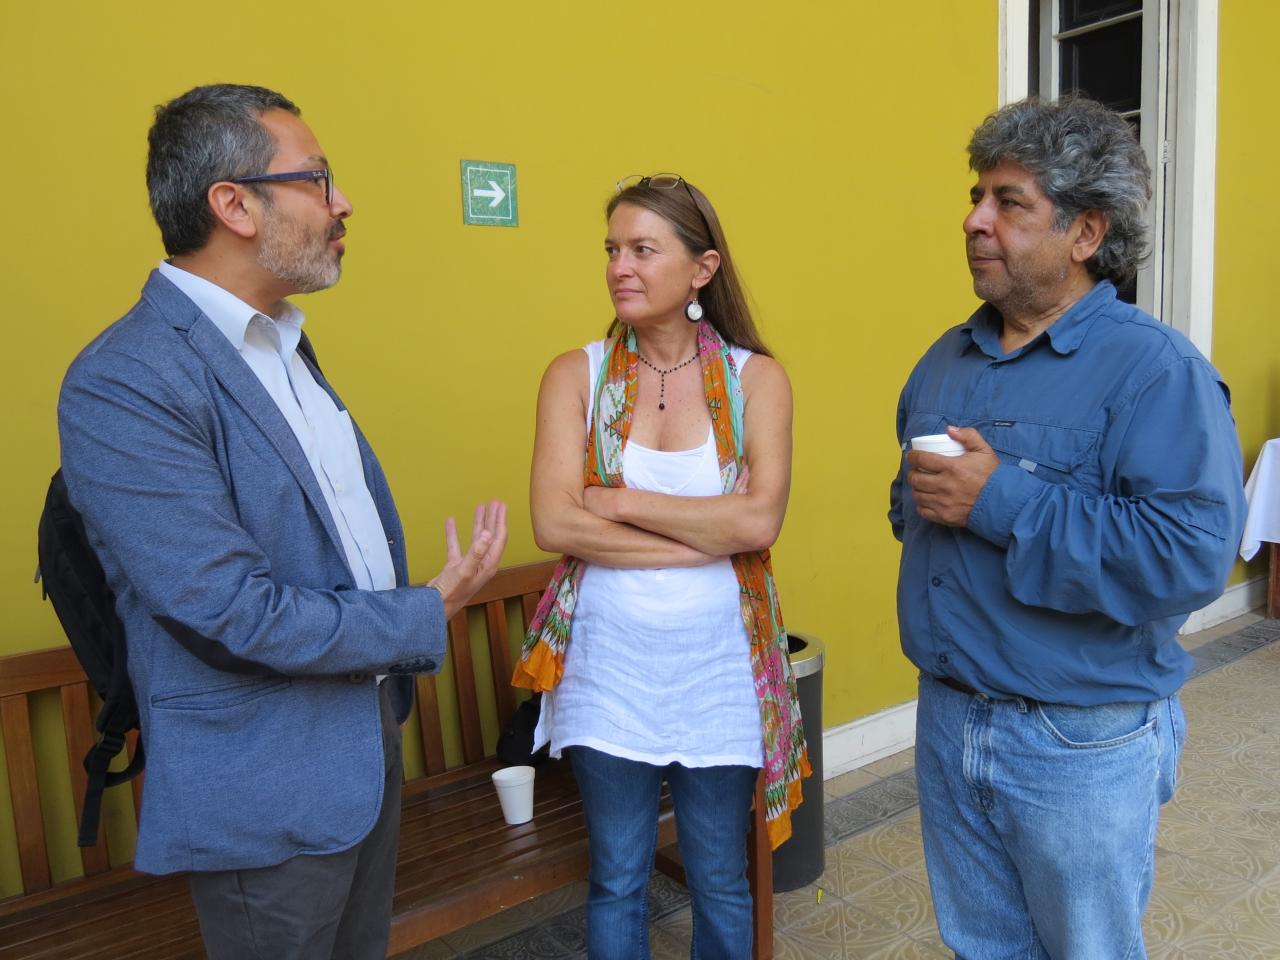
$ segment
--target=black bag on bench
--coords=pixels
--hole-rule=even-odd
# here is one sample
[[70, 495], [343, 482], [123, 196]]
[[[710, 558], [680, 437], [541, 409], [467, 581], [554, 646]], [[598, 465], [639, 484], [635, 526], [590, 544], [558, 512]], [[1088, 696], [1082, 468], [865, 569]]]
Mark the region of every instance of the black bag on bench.
[[520, 703], [507, 726], [501, 731], [496, 746], [496, 757], [506, 765], [537, 765], [549, 758], [549, 745], [545, 745], [537, 751], [533, 751], [533, 741], [540, 714], [542, 693], [536, 692]]

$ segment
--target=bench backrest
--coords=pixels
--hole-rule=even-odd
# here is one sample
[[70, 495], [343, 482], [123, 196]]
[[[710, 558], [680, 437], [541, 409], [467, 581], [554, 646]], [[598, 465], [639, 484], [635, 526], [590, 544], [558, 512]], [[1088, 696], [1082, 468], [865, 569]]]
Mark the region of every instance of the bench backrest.
[[[35, 699], [48, 690], [59, 696], [71, 787], [77, 816], [84, 799], [88, 779], [81, 761], [95, 740], [94, 717], [98, 704], [92, 700], [87, 678], [69, 646], [0, 657], [0, 721], [24, 894], [47, 889], [53, 884], [37, 769], [45, 766], [37, 760], [32, 719]], [[96, 846], [79, 850], [84, 876], [92, 876], [110, 869], [112, 859], [108, 849], [107, 830], [102, 829]], [[141, 776], [132, 782], [136, 810], [143, 783]], [[131, 758], [136, 744], [136, 730], [126, 744]]]
[[[492, 755], [493, 743], [486, 743], [478, 678], [492, 685], [496, 717], [488, 717], [490, 729], [505, 727], [517, 705], [515, 692], [510, 686], [513, 652], [555, 567], [552, 560], [504, 568], [450, 623], [448, 673], [452, 675], [453, 704], [443, 716], [437, 676], [417, 677], [419, 731], [422, 737], [425, 777], [413, 783], [415, 790], [467, 766], [483, 763]], [[48, 777], [48, 758], [38, 758], [32, 720], [36, 699], [56, 693], [60, 701], [67, 762], [77, 821], [87, 785], [82, 759], [95, 740], [94, 719], [99, 705], [80, 666], [69, 646], [0, 657], [0, 722], [24, 895], [46, 890], [54, 884], [38, 770]], [[104, 822], [96, 847], [79, 850], [83, 876], [90, 877], [129, 862], [131, 849], [114, 849]], [[462, 762], [447, 763], [446, 731], [460, 739]], [[471, 639], [482, 630], [489, 663], [477, 665]], [[144, 775], [132, 781], [134, 811], [140, 810]], [[516, 637], [512, 637], [509, 606], [519, 618]], [[130, 758], [136, 746], [136, 730], [126, 746]]]
[[[467, 609], [457, 614], [449, 623], [449, 656], [445, 671], [451, 674], [456, 702], [451, 723], [442, 723], [441, 675], [417, 677], [417, 705], [427, 781], [461, 767], [480, 763], [493, 755], [494, 744], [485, 742], [480, 691], [486, 680], [492, 687], [497, 729], [505, 727], [517, 707], [516, 691], [510, 685], [513, 666], [513, 655], [555, 567], [556, 561], [545, 561], [504, 568], [472, 600]], [[445, 729], [457, 730], [461, 743], [461, 763], [447, 763], [444, 736]], [[478, 664], [473, 654], [473, 635], [482, 630], [489, 664]], [[509, 608], [519, 617], [513, 639]], [[481, 618], [470, 613], [482, 610], [482, 624], [475, 624]]]

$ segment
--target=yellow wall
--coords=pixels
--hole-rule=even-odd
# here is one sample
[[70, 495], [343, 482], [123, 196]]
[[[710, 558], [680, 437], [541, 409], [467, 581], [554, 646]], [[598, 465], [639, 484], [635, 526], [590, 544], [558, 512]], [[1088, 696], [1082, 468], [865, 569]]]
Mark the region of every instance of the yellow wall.
[[[82, 3], [15, 5], [6, 10], [0, 73], [6, 134], [0, 165], [6, 200], [0, 244], [8, 348], [3, 428], [10, 452], [0, 479], [0, 607], [6, 612], [0, 654], [61, 643], [57, 622], [32, 585], [35, 520], [57, 456], [54, 411], [59, 377], [80, 347], [127, 308], [162, 251], [147, 209], [143, 169], [151, 107], [199, 83], [236, 80], [278, 88], [300, 103], [354, 204], [344, 279], [335, 290], [301, 300], [321, 360], [383, 458], [406, 523], [414, 577], [428, 578], [442, 562], [440, 520], [492, 495], [511, 503], [510, 563], [535, 559], [525, 494], [536, 386], [549, 357], [600, 335], [611, 314], [602, 278], [602, 206], [620, 175], [675, 169], [703, 187], [717, 205], [766, 338], [792, 375], [797, 403], [795, 475], [791, 508], [775, 557], [788, 623], [828, 642], [825, 725], [836, 725], [912, 697], [913, 674], [898, 651], [893, 597], [898, 555], [883, 515], [898, 454], [893, 430], [896, 395], [911, 365], [929, 342], [973, 306], [959, 232], [969, 184], [963, 149], [969, 131], [996, 102], [996, 3], [952, 0], [912, 4], [719, 2], [402, 4], [318, 2], [283, 8]], [[463, 227], [460, 212], [459, 159], [515, 162], [519, 171], [520, 226], [516, 229]], [[6, 786], [0, 781], [0, 896], [16, 889]]]
[[[1275, 260], [1273, 235], [1280, 218], [1280, 200], [1272, 187], [1280, 137], [1274, 122], [1277, 89], [1272, 52], [1268, 42], [1280, 29], [1280, 6], [1269, 3], [1234, 0], [1221, 4], [1219, 32], [1219, 83], [1213, 359], [1230, 386], [1247, 469], [1251, 468], [1265, 440], [1280, 435], [1280, 314], [1274, 282]], [[1249, 565], [1239, 564], [1232, 580], [1266, 575], [1265, 549]]]

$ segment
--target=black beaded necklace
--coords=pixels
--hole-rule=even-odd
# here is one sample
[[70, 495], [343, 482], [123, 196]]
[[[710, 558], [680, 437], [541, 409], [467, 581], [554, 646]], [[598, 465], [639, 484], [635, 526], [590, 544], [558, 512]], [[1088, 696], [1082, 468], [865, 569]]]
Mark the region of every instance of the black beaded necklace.
[[665, 376], [676, 371], [698, 359], [698, 352], [696, 348], [694, 354], [688, 359], [668, 369], [660, 369], [637, 351], [637, 358], [660, 375], [660, 394], [658, 408], [661, 411], [665, 410]]

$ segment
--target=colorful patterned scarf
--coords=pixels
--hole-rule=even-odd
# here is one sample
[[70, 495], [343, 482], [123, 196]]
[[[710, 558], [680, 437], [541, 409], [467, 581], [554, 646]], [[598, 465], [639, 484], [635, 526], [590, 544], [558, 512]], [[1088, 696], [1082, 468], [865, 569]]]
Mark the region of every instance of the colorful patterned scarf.
[[[766, 818], [771, 846], [775, 848], [791, 835], [790, 812], [801, 803], [801, 778], [811, 775], [795, 685], [768, 550], [735, 554], [731, 561], [740, 586], [742, 615], [750, 641], [753, 676], [759, 705], [764, 747]], [[597, 380], [584, 467], [584, 485], [623, 487], [622, 454], [630, 429], [637, 390], [638, 355], [634, 331], [628, 328], [625, 335], [616, 338]], [[585, 562], [567, 555], [562, 557], [532, 619], [512, 681], [516, 687], [549, 692], [560, 681]], [[727, 344], [705, 319], [697, 331], [697, 346], [717, 453], [723, 491], [731, 492], [743, 463], [743, 395], [738, 371]]]

